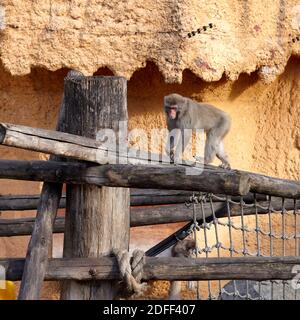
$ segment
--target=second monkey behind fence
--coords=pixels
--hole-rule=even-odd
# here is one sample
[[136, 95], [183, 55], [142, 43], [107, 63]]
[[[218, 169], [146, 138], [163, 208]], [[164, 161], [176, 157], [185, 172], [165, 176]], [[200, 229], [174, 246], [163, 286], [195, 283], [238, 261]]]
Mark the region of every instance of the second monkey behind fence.
[[[228, 169], [230, 169], [230, 165], [229, 160], [224, 148], [223, 140], [229, 131], [231, 126], [231, 120], [228, 114], [212, 105], [205, 103], [199, 103], [175, 93], [174, 93], [164, 97], [164, 108], [166, 115], [168, 130], [179, 129], [181, 130], [181, 135], [185, 134], [182, 145], [183, 144], [182, 153], [190, 141], [192, 134], [190, 130], [188, 134], [184, 129], [203, 129], [206, 134], [206, 139], [204, 155], [204, 163], [207, 164], [211, 163], [216, 156], [222, 161], [221, 167]], [[171, 142], [170, 141], [170, 135], [168, 139], [168, 146], [170, 144], [170, 154], [172, 161], [179, 154], [178, 145], [180, 134], [176, 133]]]

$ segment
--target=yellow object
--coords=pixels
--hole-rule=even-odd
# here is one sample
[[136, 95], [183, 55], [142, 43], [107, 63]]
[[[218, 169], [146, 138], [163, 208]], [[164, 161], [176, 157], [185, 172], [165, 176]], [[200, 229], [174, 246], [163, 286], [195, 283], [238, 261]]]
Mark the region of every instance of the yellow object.
[[0, 287], [0, 300], [16, 300], [16, 292], [14, 283], [11, 281], [5, 281], [5, 289], [1, 289]]

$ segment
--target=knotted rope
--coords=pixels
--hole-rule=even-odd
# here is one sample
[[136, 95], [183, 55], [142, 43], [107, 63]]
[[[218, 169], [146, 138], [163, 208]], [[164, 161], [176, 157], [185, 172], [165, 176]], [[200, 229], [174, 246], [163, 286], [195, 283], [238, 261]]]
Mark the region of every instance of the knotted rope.
[[147, 286], [147, 283], [140, 283], [143, 275], [143, 269], [145, 261], [145, 253], [141, 250], [136, 249], [133, 252], [131, 257], [127, 250], [114, 250], [114, 254], [116, 257], [119, 267], [120, 273], [122, 278], [123, 286], [127, 295], [137, 294], [138, 295], [143, 293]]

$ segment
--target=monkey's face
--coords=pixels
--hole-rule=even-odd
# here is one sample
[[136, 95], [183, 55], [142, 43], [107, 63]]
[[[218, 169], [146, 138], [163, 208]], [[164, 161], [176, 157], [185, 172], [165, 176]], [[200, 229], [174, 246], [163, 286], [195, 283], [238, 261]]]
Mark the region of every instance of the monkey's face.
[[166, 113], [167, 119], [172, 120], [178, 119], [183, 105], [184, 105], [185, 101], [184, 97], [181, 96], [177, 94], [170, 94], [164, 98], [164, 108]]
[[178, 106], [176, 105], [172, 105], [170, 106], [165, 106], [165, 111], [168, 118], [174, 120], [177, 118], [178, 114]]

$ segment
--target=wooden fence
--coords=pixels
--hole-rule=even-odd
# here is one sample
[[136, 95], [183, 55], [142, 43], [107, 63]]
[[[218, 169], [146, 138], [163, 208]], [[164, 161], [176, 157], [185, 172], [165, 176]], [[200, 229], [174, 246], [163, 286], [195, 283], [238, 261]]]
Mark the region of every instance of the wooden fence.
[[[0, 237], [32, 235], [25, 259], [1, 259], [0, 264], [6, 268], [7, 280], [21, 280], [19, 299], [39, 299], [43, 280], [63, 280], [62, 299], [113, 299], [117, 293], [117, 281], [121, 277], [114, 257], [110, 257], [112, 250], [119, 249], [128, 250], [130, 226], [139, 226], [188, 221], [192, 220], [191, 212], [184, 204], [195, 191], [229, 196], [237, 201], [253, 201], [253, 197], [262, 204], [261, 208], [244, 208], [242, 215], [265, 214], [272, 210], [281, 210], [282, 197], [286, 197], [285, 210], [294, 210], [299, 208], [300, 182], [235, 170], [226, 170], [211, 166], [189, 168], [194, 174], [186, 175], [186, 165], [174, 165], [160, 159], [159, 164], [150, 164], [148, 153], [136, 158], [112, 150], [108, 152], [96, 138], [98, 130], [109, 127], [118, 133], [120, 121], [127, 122], [127, 94], [126, 79], [119, 77], [85, 77], [76, 73], [65, 79], [64, 97], [56, 131], [40, 129], [4, 123], [0, 123], [0, 143], [4, 145], [51, 154], [49, 161], [0, 160], [0, 178], [44, 182], [41, 195], [0, 196], [0, 210], [37, 210], [37, 217], [0, 220]], [[173, 280], [244, 279], [293, 279], [292, 266], [300, 263], [300, 256], [287, 257], [253, 257], [192, 259], [147, 257], [144, 266], [142, 280], [158, 279]], [[48, 254], [53, 233], [64, 233], [64, 253], [62, 259], [49, 259]], [[217, 199], [213, 205], [219, 211], [218, 218], [227, 216], [229, 210], [232, 217], [241, 215], [240, 208], [234, 204], [230, 206]], [[65, 217], [56, 217], [58, 208], [67, 208]], [[66, 194], [62, 194], [62, 183], [68, 184]], [[268, 200], [268, 211], [263, 205]], [[159, 207], [138, 207], [155, 205]], [[115, 163], [116, 157], [121, 163]], [[199, 215], [197, 219], [204, 219]]]

